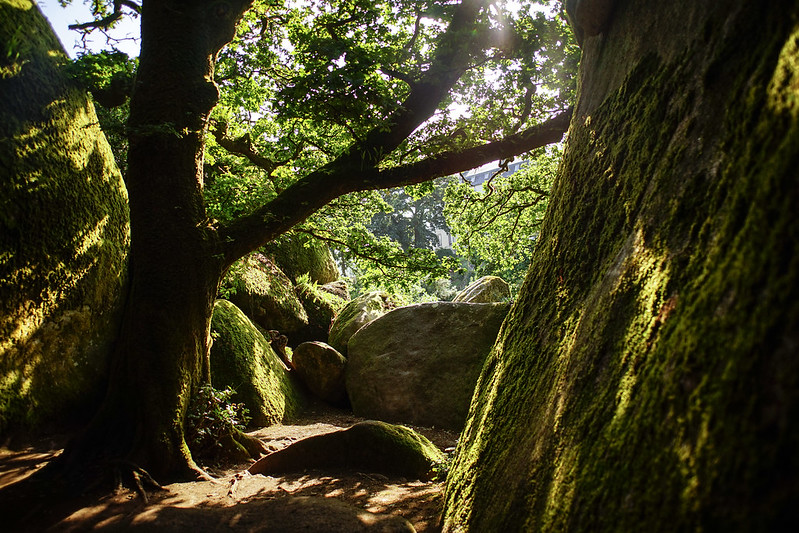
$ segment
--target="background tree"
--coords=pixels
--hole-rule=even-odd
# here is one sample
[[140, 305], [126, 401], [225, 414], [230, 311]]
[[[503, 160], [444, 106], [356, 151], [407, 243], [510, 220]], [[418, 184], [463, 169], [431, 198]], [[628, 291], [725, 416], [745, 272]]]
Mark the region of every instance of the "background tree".
[[[315, 226], [336, 232], [320, 214], [323, 208], [349, 193], [414, 184], [459, 172], [560, 140], [571, 117], [560, 95], [541, 96], [531, 88], [519, 102], [499, 97], [502, 82], [526, 87], [535, 57], [565, 47], [562, 24], [557, 17], [524, 10], [515, 18], [501, 6], [477, 0], [456, 3], [335, 1], [283, 5], [245, 0], [184, 2], [145, 0], [141, 7], [142, 44], [127, 126], [129, 145], [126, 181], [130, 198], [131, 228], [130, 290], [114, 357], [107, 396], [87, 432], [64, 452], [61, 464], [81, 467], [100, 454], [125, 458], [163, 477], [197, 473], [184, 439], [184, 420], [189, 397], [208, 376], [209, 327], [213, 304], [223, 274], [234, 261], [290, 230], [311, 232]], [[261, 169], [265, 183], [258, 183], [260, 199], [224, 220], [210, 218], [205, 204], [205, 141], [209, 120], [215, 141]], [[482, 94], [463, 101], [476, 107], [495, 102], [501, 106], [464, 121], [449, 110], [452, 102], [488, 76], [499, 76], [498, 85], [486, 84]], [[221, 101], [215, 80], [222, 86], [236, 85], [237, 106]], [[236, 36], [237, 26], [241, 32], [216, 68], [219, 51]], [[257, 68], [249, 67], [245, 57], [264, 59]], [[114, 2], [114, 13], [130, 2]], [[262, 98], [258, 109], [248, 98]]]

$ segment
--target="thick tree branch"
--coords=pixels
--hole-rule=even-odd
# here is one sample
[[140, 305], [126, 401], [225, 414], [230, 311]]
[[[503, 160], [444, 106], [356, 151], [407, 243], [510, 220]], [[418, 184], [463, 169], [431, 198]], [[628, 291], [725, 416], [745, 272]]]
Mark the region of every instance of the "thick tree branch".
[[479, 14], [488, 4], [488, 0], [463, 0], [455, 11], [452, 21], [438, 43], [431, 66], [412, 87], [408, 96], [399, 108], [388, 119], [385, 124], [375, 128], [364, 137], [363, 141], [355, 143], [344, 156], [361, 168], [373, 167], [401, 144], [409, 135], [432, 115], [455, 84], [469, 67], [473, 55], [480, 50]]
[[559, 141], [567, 130], [572, 113], [571, 108], [543, 123], [506, 137], [501, 140], [462, 150], [450, 151], [416, 162], [387, 169], [365, 177], [363, 187], [356, 190], [380, 189], [414, 184], [470, 170], [490, 162], [514, 156]]
[[459, 151], [448, 152], [422, 161], [381, 171], [374, 168], [358, 169], [349, 165], [347, 161], [338, 160], [310, 174], [289, 187], [274, 199], [248, 216], [236, 220], [219, 230], [224, 243], [225, 262], [228, 266], [236, 260], [288, 230], [337, 197], [352, 192], [414, 184], [468, 170], [489, 162], [519, 154], [560, 140], [567, 129], [572, 113], [570, 109], [544, 123], [495, 142]]

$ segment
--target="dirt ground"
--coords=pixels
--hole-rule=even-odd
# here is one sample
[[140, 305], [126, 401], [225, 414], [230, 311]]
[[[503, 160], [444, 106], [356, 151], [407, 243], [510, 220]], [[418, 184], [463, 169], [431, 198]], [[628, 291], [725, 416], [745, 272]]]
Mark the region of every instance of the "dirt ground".
[[[14, 531], [162, 531], [299, 532], [413, 531], [431, 533], [440, 531], [439, 519], [442, 505], [443, 482], [391, 478], [371, 472], [310, 470], [277, 477], [247, 474], [246, 469], [251, 463], [222, 466], [203, 465], [215, 480], [168, 484], [163, 491], [149, 491], [147, 502], [135, 492], [125, 489], [116, 493], [103, 492], [54, 501], [44, 495], [35, 503], [13, 510], [16, 516], [0, 516], [0, 530], [8, 531], [1, 525], [10, 521], [20, 524]], [[278, 450], [297, 440], [347, 427], [362, 420], [345, 411], [319, 406], [308, 411], [304, 418], [291, 425], [277, 425], [251, 432], [271, 450]], [[56, 436], [21, 445], [3, 446], [0, 450], [0, 500], [6, 487], [30, 475], [60, 453], [66, 436]], [[414, 428], [443, 449], [454, 446], [458, 434], [431, 428]]]

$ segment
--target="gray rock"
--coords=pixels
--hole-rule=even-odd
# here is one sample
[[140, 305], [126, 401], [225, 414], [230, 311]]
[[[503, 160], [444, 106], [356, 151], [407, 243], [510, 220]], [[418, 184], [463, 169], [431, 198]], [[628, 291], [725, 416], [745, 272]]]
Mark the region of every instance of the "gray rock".
[[347, 344], [351, 336], [363, 326], [383, 315], [394, 307], [388, 294], [384, 292], [370, 292], [362, 295], [349, 302], [334, 319], [329, 334], [329, 344], [345, 356], [347, 353]]
[[496, 276], [484, 276], [472, 283], [460, 292], [453, 298], [452, 302], [481, 303], [487, 303], [508, 301], [511, 295], [508, 283]]
[[350, 340], [345, 382], [355, 415], [384, 420], [460, 430], [465, 421], [473, 391], [484, 361], [493, 345], [510, 304], [495, 303], [485, 304], [440, 302], [413, 305], [396, 309], [363, 327]]
[[346, 404], [346, 395], [344, 371], [346, 364], [346, 359], [337, 350], [322, 342], [305, 342], [295, 348], [293, 354], [293, 365], [299, 377], [306, 385], [311, 392], [326, 402], [336, 405]]

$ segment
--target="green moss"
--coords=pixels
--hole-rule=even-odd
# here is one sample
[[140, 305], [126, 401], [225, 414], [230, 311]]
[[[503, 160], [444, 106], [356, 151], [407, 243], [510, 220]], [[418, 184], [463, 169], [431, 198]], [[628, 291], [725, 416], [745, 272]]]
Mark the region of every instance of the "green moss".
[[0, 433], [19, 424], [40, 425], [47, 420], [62, 419], [65, 413], [83, 413], [102, 391], [109, 350], [118, 326], [129, 238], [127, 193], [88, 97], [73, 85], [61, 71], [67, 57], [49, 26], [31, 1], [0, 1], [0, 196], [0, 399]]
[[799, 362], [795, 357], [799, 334], [799, 232], [796, 218], [799, 139], [797, 65], [799, 32], [784, 11], [740, 2], [722, 7], [710, 2], [672, 2], [647, 15], [668, 27], [671, 12], [684, 10], [686, 27], [709, 28], [690, 35], [655, 34], [635, 16], [653, 4], [630, 0], [617, 9], [611, 33], [598, 48], [587, 47], [581, 89], [605, 87], [606, 91], [583, 96], [570, 131], [569, 144], [528, 277], [480, 379], [448, 483], [444, 531], [673, 531], [678, 530], [771, 531], [798, 520], [794, 503], [799, 497], [799, 429], [795, 423], [799, 401]]
[[268, 257], [255, 253], [242, 259], [232, 266], [223, 281], [221, 294], [241, 308], [255, 323], [268, 330], [278, 330], [284, 334], [292, 336], [308, 325], [308, 315], [296, 293], [292, 282]]
[[269, 244], [264, 249], [264, 253], [273, 258], [275, 262], [294, 282], [298, 282], [301, 276], [308, 275], [313, 282], [324, 284], [336, 281], [339, 277], [338, 269], [329, 248], [324, 244], [301, 235], [288, 235], [279, 240]]
[[342, 354], [346, 355], [348, 341], [361, 327], [386, 313], [395, 306], [388, 293], [378, 291], [374, 291], [362, 295], [347, 303], [336, 316], [331, 326], [328, 343]]
[[336, 315], [347, 303], [345, 299], [320, 289], [317, 283], [310, 280], [307, 274], [299, 277], [295, 287], [297, 295], [307, 313], [309, 326], [313, 328], [318, 335], [319, 340], [326, 340], [333, 319]]
[[236, 391], [234, 401], [245, 405], [249, 411], [254, 426], [266, 426], [289, 420], [298, 414], [303, 402], [301, 393], [269, 343], [251, 321], [233, 304], [224, 300], [216, 300], [211, 328], [213, 341], [211, 349], [211, 373], [213, 386], [218, 389], [230, 387]]
[[311, 468], [347, 468], [424, 479], [432, 478], [445, 464], [447, 458], [433, 443], [410, 428], [378, 421], [366, 421], [355, 424], [348, 429], [311, 437], [299, 441], [284, 449], [264, 457], [249, 468], [250, 473], [274, 474], [301, 471]]

